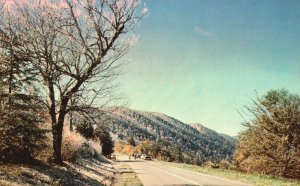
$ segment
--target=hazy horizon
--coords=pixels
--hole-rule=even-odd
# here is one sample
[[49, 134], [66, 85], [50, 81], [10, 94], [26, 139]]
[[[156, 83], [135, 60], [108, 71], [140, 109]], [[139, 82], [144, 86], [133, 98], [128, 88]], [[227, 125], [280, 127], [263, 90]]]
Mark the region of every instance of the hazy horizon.
[[149, 15], [139, 25], [135, 31], [140, 38], [137, 44], [123, 60], [131, 61], [125, 68], [126, 74], [119, 79], [121, 89], [130, 99], [130, 108], [146, 111], [159, 112], [168, 115], [186, 123], [198, 122], [215, 131], [231, 135], [237, 135], [242, 129], [241, 123], [243, 119], [237, 111], [250, 104], [250, 98], [255, 98], [255, 91], [260, 95], [264, 95], [268, 90], [285, 88], [294, 93], [299, 94], [300, 66], [298, 61], [300, 56], [300, 1], [269, 1], [247, 0], [243, 1], [227, 0], [221, 1], [187, 0], [183, 1], [177, 0], [147, 0], [143, 1], [149, 9]]

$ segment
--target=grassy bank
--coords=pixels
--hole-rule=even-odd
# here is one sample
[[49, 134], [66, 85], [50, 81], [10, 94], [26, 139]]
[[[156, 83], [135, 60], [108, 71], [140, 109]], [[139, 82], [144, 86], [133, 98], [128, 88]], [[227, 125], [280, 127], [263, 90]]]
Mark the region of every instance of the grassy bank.
[[113, 166], [109, 163], [104, 162], [94, 159], [84, 160], [86, 159], [80, 159], [77, 163], [73, 163], [67, 162], [62, 166], [40, 161], [34, 164], [30, 165], [1, 164], [0, 165], [0, 186], [32, 185], [43, 185], [47, 186], [58, 185], [111, 185], [113, 181], [115, 173]]
[[140, 180], [139, 179], [136, 174], [129, 165], [122, 163], [120, 163], [117, 169], [118, 169], [118, 173], [116, 179], [115, 177], [115, 182], [114, 186], [142, 186], [142, 184]]
[[205, 167], [201, 167], [193, 165], [174, 163], [166, 162], [162, 162], [168, 165], [193, 171], [206, 174], [214, 175], [230, 179], [241, 181], [247, 183], [248, 183], [259, 186], [299, 186], [300, 184], [300, 180], [287, 179], [278, 177], [264, 175], [254, 174], [248, 174], [235, 171], [234, 170], [216, 169]]

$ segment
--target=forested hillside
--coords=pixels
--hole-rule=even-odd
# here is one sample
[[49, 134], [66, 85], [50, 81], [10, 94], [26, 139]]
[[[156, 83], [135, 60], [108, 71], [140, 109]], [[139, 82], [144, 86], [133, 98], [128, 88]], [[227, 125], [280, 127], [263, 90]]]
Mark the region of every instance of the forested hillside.
[[159, 140], [159, 139], [168, 141], [173, 146], [179, 143], [183, 152], [194, 153], [200, 154], [201, 158], [205, 161], [211, 160], [214, 161], [218, 161], [224, 159], [230, 160], [233, 154], [236, 140], [232, 137], [218, 133], [199, 124], [193, 124], [189, 125], [169, 116], [163, 114], [151, 112], [145, 112], [128, 109], [118, 109], [106, 115], [106, 120], [110, 123], [109, 127], [112, 133], [116, 134], [118, 139], [125, 139], [131, 136], [137, 141], [148, 139], [149, 140]]

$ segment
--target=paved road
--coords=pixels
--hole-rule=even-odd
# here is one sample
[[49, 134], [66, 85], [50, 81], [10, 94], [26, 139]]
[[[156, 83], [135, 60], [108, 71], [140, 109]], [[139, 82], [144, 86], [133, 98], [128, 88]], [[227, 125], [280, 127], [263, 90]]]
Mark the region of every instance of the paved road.
[[234, 181], [214, 176], [199, 173], [183, 169], [167, 166], [155, 161], [133, 160], [129, 160], [127, 156], [118, 156], [117, 159], [122, 162], [129, 164], [137, 174], [139, 178], [144, 186], [178, 186], [182, 185], [189, 186], [195, 185], [202, 186], [249, 186], [249, 184], [241, 183], [243, 182]]

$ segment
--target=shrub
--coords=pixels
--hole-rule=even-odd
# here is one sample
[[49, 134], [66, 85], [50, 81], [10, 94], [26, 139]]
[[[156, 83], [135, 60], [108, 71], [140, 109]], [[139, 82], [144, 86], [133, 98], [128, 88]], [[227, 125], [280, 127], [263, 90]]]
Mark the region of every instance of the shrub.
[[219, 163], [219, 167], [222, 169], [230, 169], [228, 168], [232, 165], [226, 160], [221, 160]]
[[79, 158], [83, 158], [87, 159], [92, 158], [99, 159], [101, 158], [100, 153], [100, 148], [101, 150], [100, 143], [97, 141], [89, 141], [83, 137], [83, 136], [78, 133], [69, 131], [69, 129], [65, 129], [64, 132], [62, 144], [62, 157], [64, 161], [76, 162]]
[[94, 153], [96, 152], [91, 146], [89, 143], [90, 142], [84, 142], [79, 148], [77, 153], [77, 157], [89, 159], [89, 158], [93, 158], [95, 154]]
[[86, 140], [79, 134], [74, 132], [70, 132], [70, 131], [66, 129], [64, 132], [62, 143], [62, 157], [64, 161], [76, 162], [79, 156], [80, 149]]
[[214, 163], [213, 162], [209, 160], [210, 161], [205, 162], [204, 166], [212, 168], [220, 168], [220, 166], [218, 164]]

